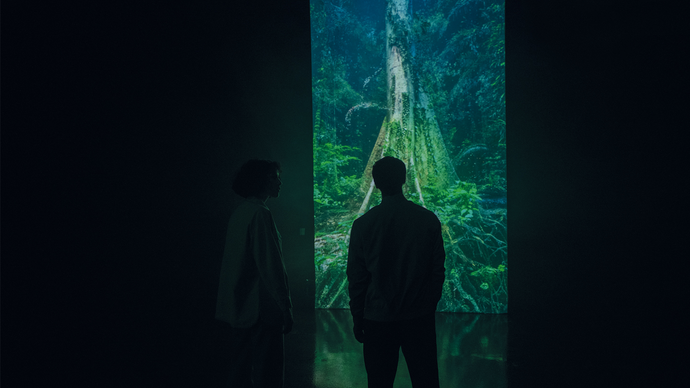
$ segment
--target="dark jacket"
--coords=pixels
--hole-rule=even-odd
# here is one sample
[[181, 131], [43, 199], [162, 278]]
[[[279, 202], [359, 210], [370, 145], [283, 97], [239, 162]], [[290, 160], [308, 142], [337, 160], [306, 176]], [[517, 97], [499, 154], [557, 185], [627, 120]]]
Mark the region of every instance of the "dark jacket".
[[406, 199], [402, 194], [384, 197], [381, 204], [373, 208], [354, 222], [351, 232], [347, 268], [351, 312], [356, 323], [363, 318], [376, 321], [395, 321], [412, 319], [435, 311], [440, 298], [445, 275], [445, 254], [440, 222], [434, 213]]

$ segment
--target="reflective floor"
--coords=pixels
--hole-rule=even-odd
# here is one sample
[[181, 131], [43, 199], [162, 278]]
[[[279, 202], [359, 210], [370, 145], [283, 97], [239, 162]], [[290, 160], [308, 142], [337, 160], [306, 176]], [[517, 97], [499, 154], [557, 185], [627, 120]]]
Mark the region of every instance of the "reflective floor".
[[[580, 312], [560, 317], [556, 314], [522, 315], [440, 314], [436, 315], [439, 368], [442, 388], [475, 387], [495, 388], [656, 387], [677, 386], [676, 378], [682, 378], [684, 348], [679, 352], [655, 351], [679, 339], [669, 331], [655, 330], [651, 335], [634, 325], [643, 316], [614, 318], [610, 316]], [[3, 352], [13, 355], [3, 359], [3, 387], [51, 387], [57, 383], [72, 387], [125, 387], [208, 388], [226, 386], [229, 355], [218, 334], [227, 329], [213, 318], [211, 306], [197, 303], [197, 312], [191, 308], [180, 311], [196, 313], [182, 314], [166, 320], [166, 315], [156, 312], [127, 315], [121, 312], [97, 319], [110, 325], [100, 325], [92, 318], [68, 332], [61, 326], [53, 327], [25, 326], [24, 335], [3, 338]], [[362, 345], [356, 342], [351, 331], [351, 318], [347, 310], [296, 311], [293, 331], [285, 337], [285, 388], [304, 388], [366, 387], [366, 374], [362, 357]], [[401, 355], [395, 387], [411, 387], [405, 361]], [[671, 321], [654, 316], [666, 324]]]
[[[356, 341], [352, 333], [352, 320], [348, 310], [316, 310], [313, 314], [313, 335], [309, 335], [312, 329], [308, 322], [311, 314], [296, 315], [296, 331], [286, 337], [286, 386], [293, 387], [343, 388], [350, 387], [367, 387], [367, 378], [362, 355], [362, 345]], [[436, 319], [439, 369], [441, 387], [507, 387], [506, 362], [508, 321], [506, 315], [456, 314], [437, 313]], [[401, 352], [395, 384], [396, 388], [412, 387], [404, 357]], [[307, 368], [309, 354], [313, 355], [311, 367]]]

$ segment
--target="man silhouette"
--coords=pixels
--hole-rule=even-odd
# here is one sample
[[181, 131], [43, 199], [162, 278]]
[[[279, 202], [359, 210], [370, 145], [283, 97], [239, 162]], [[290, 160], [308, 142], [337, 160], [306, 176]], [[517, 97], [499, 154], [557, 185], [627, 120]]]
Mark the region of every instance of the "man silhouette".
[[351, 230], [347, 269], [351, 312], [354, 322], [354, 334], [357, 340], [364, 344], [364, 359], [370, 388], [391, 388], [395, 379], [400, 348], [405, 356], [413, 387], [434, 388], [439, 387], [435, 325], [435, 311], [441, 296], [445, 270], [445, 255], [440, 222], [434, 213], [407, 200], [403, 195], [402, 188], [406, 180], [406, 166], [401, 160], [391, 157], [385, 157], [374, 164], [372, 174], [376, 186], [382, 192], [382, 203], [374, 207], [355, 221]]

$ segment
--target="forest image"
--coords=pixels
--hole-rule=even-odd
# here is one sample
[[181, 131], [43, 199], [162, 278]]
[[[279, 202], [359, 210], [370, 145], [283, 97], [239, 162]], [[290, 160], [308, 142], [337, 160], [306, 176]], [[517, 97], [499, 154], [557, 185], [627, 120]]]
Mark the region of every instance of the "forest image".
[[311, 17], [315, 239], [316, 308], [349, 308], [346, 270], [349, 233], [353, 220], [381, 202], [380, 192], [374, 187], [371, 175], [372, 164], [384, 156], [394, 156], [405, 162], [408, 172], [404, 193], [406, 198], [434, 212], [441, 222], [446, 254], [446, 278], [438, 312], [507, 313], [507, 197], [506, 162], [504, 0], [310, 0]]

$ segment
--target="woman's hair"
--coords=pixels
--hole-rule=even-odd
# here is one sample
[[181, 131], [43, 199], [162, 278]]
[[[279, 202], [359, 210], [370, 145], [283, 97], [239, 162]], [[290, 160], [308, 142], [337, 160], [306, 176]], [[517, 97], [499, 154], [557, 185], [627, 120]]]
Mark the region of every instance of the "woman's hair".
[[372, 176], [377, 188], [386, 193], [400, 191], [406, 180], [406, 166], [401, 160], [390, 156], [387, 156], [374, 163], [372, 170]]
[[253, 159], [255, 160], [250, 160], [243, 164], [239, 171], [236, 175], [233, 182], [232, 189], [239, 195], [245, 198], [259, 195], [266, 187], [268, 176], [281, 171], [279, 162], [274, 161]]

